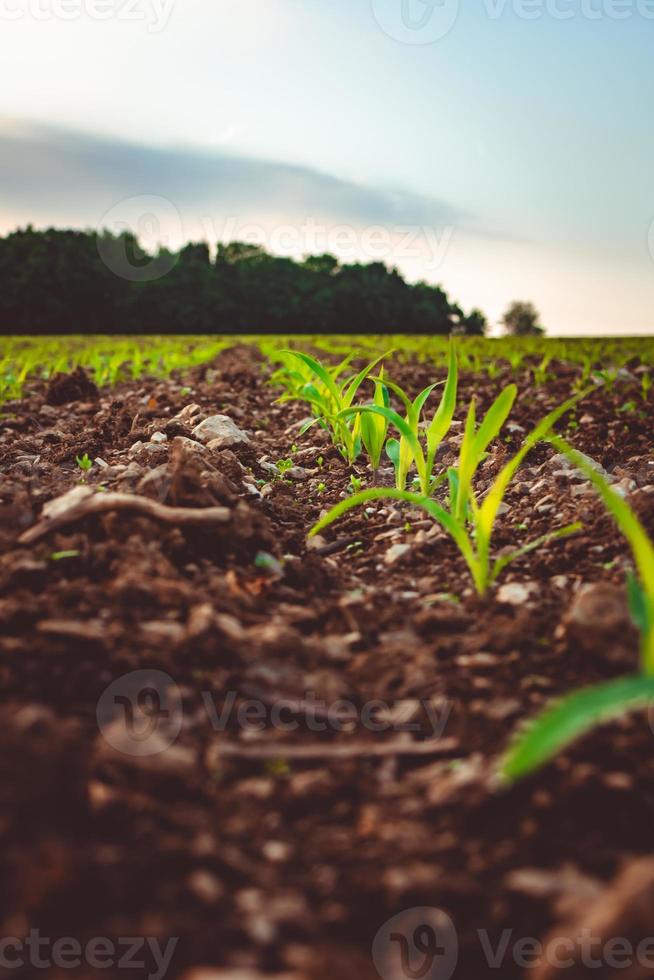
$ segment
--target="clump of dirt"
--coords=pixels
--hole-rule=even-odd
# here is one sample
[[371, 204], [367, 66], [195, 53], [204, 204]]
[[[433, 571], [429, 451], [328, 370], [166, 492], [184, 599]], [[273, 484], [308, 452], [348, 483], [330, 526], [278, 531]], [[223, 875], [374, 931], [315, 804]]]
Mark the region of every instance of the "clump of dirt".
[[78, 401], [95, 401], [99, 396], [98, 388], [81, 367], [77, 367], [74, 372], [68, 374], [60, 373], [53, 376], [49, 382], [46, 394], [46, 404], [53, 406], [59, 406]]

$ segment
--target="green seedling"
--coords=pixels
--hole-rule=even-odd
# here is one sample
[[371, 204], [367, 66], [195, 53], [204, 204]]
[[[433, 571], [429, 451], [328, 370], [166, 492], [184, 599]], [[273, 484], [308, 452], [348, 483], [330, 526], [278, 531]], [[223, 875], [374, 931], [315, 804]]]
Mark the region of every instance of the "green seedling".
[[76, 462], [80, 470], [85, 474], [91, 469], [93, 465], [93, 461], [89, 457], [87, 452], [82, 457], [76, 456]]
[[281, 478], [284, 478], [286, 473], [293, 468], [294, 464], [292, 459], [289, 458], [285, 459], [281, 459], [275, 463], [278, 473]]
[[350, 482], [348, 487], [347, 492], [351, 494], [357, 493], [361, 491], [363, 484], [363, 479], [352, 474], [350, 477]]
[[306, 401], [310, 406], [315, 417], [301, 428], [300, 435], [313, 425], [319, 424], [330, 432], [332, 440], [348, 463], [354, 463], [361, 451], [361, 423], [359, 418], [348, 413], [363, 382], [380, 362], [392, 352], [387, 352], [377, 357], [358, 373], [342, 382], [337, 379], [351, 359], [351, 355], [335, 368], [328, 369], [316, 359], [306, 353], [287, 350], [281, 353], [295, 362], [296, 370], [288, 372], [287, 393], [279, 401], [284, 401], [292, 399]]
[[392, 499], [421, 508], [442, 525], [456, 543], [468, 567], [478, 594], [483, 596], [510, 562], [553, 540], [568, 536], [581, 530], [582, 525], [578, 522], [555, 530], [508, 554], [491, 558], [491, 541], [493, 529], [507, 489], [525, 457], [536, 444], [546, 438], [554, 425], [576, 402], [582, 395], [574, 396], [545, 417], [525, 439], [519, 452], [502, 468], [480, 504], [472, 490], [473, 476], [491, 440], [497, 436], [515, 398], [515, 390], [511, 386], [499, 395], [478, 429], [475, 423], [474, 401], [469, 410], [458, 466], [449, 470], [449, 508], [427, 496], [400, 489], [380, 488], [369, 489], [339, 502], [311, 528], [310, 536], [318, 533], [353, 508], [379, 499]]
[[324, 482], [320, 482], [317, 486], [317, 489], [316, 487], [318, 493], [323, 493], [326, 489], [326, 485]]
[[342, 413], [346, 417], [356, 414], [374, 415], [393, 425], [400, 435], [400, 439], [389, 439], [386, 444], [386, 451], [394, 466], [396, 477], [396, 489], [401, 491], [405, 489], [410, 468], [415, 464], [420, 490], [426, 496], [430, 496], [445, 476], [434, 476], [435, 459], [440, 445], [450, 429], [456, 405], [458, 376], [458, 370], [456, 350], [452, 341], [449, 350], [448, 373], [439, 407], [423, 433], [420, 427], [422, 410], [429, 396], [439, 383], [428, 386], [412, 401], [399, 386], [389, 381], [383, 382], [403, 403], [407, 414], [404, 418], [392, 408], [378, 404], [357, 407]]
[[70, 549], [72, 550], [65, 550], [53, 553], [49, 556], [51, 561], [57, 562], [62, 560], [76, 558], [80, 556], [80, 551]]
[[632, 617], [641, 634], [641, 662], [639, 674], [597, 685], [569, 694], [545, 710], [512, 745], [501, 763], [501, 774], [507, 780], [515, 780], [535, 770], [579, 737], [601, 723], [621, 716], [630, 711], [647, 706], [654, 695], [654, 544], [630, 506], [584, 458], [560, 438], [552, 438], [552, 442], [558, 452], [564, 452], [593, 485], [631, 547], [637, 573], [628, 575], [627, 590]]
[[[360, 429], [362, 443], [368, 454], [373, 470], [377, 471], [380, 465], [382, 453], [387, 437], [389, 422], [386, 416], [370, 412], [365, 412], [360, 417]], [[382, 367], [379, 377], [374, 380], [375, 387], [373, 405], [377, 407], [390, 409], [390, 399], [388, 387], [384, 381], [384, 373]]]

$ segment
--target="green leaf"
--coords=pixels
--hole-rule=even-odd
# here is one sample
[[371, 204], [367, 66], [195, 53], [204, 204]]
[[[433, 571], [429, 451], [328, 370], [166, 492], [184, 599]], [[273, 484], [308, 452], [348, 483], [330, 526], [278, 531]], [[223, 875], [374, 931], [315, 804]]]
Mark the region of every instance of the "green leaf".
[[356, 375], [349, 384], [341, 390], [340, 407], [346, 408], [350, 407], [357, 391], [361, 384], [379, 362], [393, 353], [393, 349], [381, 355], [374, 360]]
[[640, 521], [627, 502], [612, 489], [603, 476], [590, 465], [584, 456], [573, 449], [559, 436], [550, 438], [551, 443], [561, 452], [565, 453], [577, 467], [597, 489], [607, 509], [611, 514], [631, 547], [643, 589], [646, 628], [643, 632], [643, 646], [642, 650], [643, 670], [649, 675], [654, 675], [654, 545]]
[[486, 496], [480, 508], [479, 515], [478, 531], [485, 540], [489, 540], [498, 510], [508, 487], [525, 457], [537, 443], [546, 437], [555, 423], [588, 392], [586, 391], [572, 397], [545, 416], [526, 438], [518, 453], [505, 465], [496, 478]]
[[303, 362], [323, 383], [333, 398], [336, 406], [339, 406], [341, 398], [339, 389], [328, 371], [315, 359], [303, 352], [298, 352], [285, 349], [284, 353], [297, 358]]
[[499, 394], [487, 412], [476, 434], [473, 445], [473, 451], [476, 461], [480, 461], [488, 446], [498, 435], [509, 414], [517, 396], [517, 387], [513, 384], [508, 386]]
[[429, 458], [429, 468], [431, 469], [438, 447], [447, 433], [450, 429], [456, 406], [458, 382], [458, 364], [455, 344], [451, 339], [449, 350], [449, 361], [448, 374], [442, 398], [438, 409], [427, 431], [427, 439]]
[[352, 508], [371, 501], [381, 499], [393, 499], [408, 503], [413, 506], [422, 508], [443, 526], [454, 539], [471, 570], [475, 563], [475, 556], [464, 528], [437, 502], [431, 498], [408, 491], [388, 488], [373, 488], [362, 492], [342, 501], [337, 504], [310, 529], [309, 537], [313, 536], [331, 524]]
[[491, 583], [497, 578], [508, 564], [549, 542], [567, 537], [580, 532], [583, 528], [582, 522], [576, 522], [543, 535], [524, 546], [509, 554], [496, 559], [491, 576]]
[[398, 470], [400, 463], [400, 444], [399, 440], [393, 438], [389, 438], [386, 443], [386, 453], [393, 465], [396, 471]]
[[621, 716], [629, 711], [647, 706], [654, 695], [654, 678], [638, 676], [623, 678], [576, 692], [565, 697], [548, 708], [532, 722], [509, 750], [501, 762], [500, 773], [506, 780], [513, 781], [535, 770], [576, 739], [597, 725]]
[[627, 575], [627, 592], [629, 608], [632, 619], [638, 630], [643, 633], [650, 628], [649, 617], [649, 610], [645, 591], [635, 574], [630, 570]]

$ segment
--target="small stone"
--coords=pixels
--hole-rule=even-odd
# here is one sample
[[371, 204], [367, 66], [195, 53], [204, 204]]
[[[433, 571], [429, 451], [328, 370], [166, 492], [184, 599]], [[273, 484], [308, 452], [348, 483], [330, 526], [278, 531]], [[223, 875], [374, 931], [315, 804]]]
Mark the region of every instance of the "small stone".
[[162, 432], [158, 431], [154, 433], [150, 438], [150, 442], [156, 444], [160, 444], [166, 442], [168, 438], [166, 434]]
[[232, 419], [224, 415], [215, 415], [207, 418], [193, 429], [192, 436], [201, 442], [206, 444], [210, 449], [217, 450], [224, 449], [239, 444], [246, 444], [250, 442], [248, 435], [235, 424]]
[[626, 497], [638, 489], [636, 481], [628, 477], [624, 477], [613, 485], [613, 490], [621, 496]]
[[214, 874], [207, 870], [203, 869], [199, 869], [190, 875], [188, 881], [189, 886], [194, 895], [207, 905], [212, 905], [217, 903], [224, 894], [224, 888], [221, 882]]
[[498, 602], [517, 606], [526, 603], [530, 597], [530, 589], [524, 584], [516, 582], [510, 582], [503, 585], [498, 589], [497, 598]]
[[184, 436], [177, 436], [173, 441], [173, 446], [181, 446], [186, 452], [198, 454], [198, 455], [204, 453], [206, 447], [194, 440]]
[[140, 440], [136, 442], [129, 448], [128, 453], [129, 456], [136, 456], [143, 449], [144, 443]]
[[292, 849], [290, 845], [284, 842], [271, 840], [264, 843], [262, 850], [263, 855], [266, 860], [272, 863], [282, 863], [288, 860], [292, 853]]
[[[568, 472], [570, 477], [579, 480], [586, 481], [586, 476], [583, 472], [579, 471], [575, 465], [566, 454], [561, 453], [554, 456], [550, 459], [548, 464], [550, 468], [561, 469]], [[606, 471], [603, 466], [591, 457], [582, 453], [578, 453], [584, 462], [610, 482], [614, 482], [615, 478]]]
[[202, 414], [202, 410], [200, 406], [194, 403], [184, 406], [174, 418], [182, 422], [189, 422]]
[[386, 552], [384, 558], [384, 562], [388, 565], [392, 566], [402, 559], [411, 549], [411, 545], [404, 543], [399, 543], [391, 546]]

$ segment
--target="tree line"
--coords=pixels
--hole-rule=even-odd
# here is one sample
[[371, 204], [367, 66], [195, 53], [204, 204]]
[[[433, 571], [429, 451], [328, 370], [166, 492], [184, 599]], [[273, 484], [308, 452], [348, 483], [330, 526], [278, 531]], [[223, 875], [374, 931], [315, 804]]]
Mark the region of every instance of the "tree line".
[[161, 249], [154, 255], [144, 250], [132, 233], [120, 233], [26, 228], [0, 238], [0, 324], [4, 333], [223, 333], [398, 332], [483, 335], [487, 325], [484, 315], [476, 309], [467, 315], [440, 287], [423, 282], [408, 284], [397, 270], [380, 262], [343, 264], [330, 253], [297, 260], [272, 255], [260, 246], [235, 242], [219, 245], [213, 256], [206, 243], [191, 243], [176, 251]]

